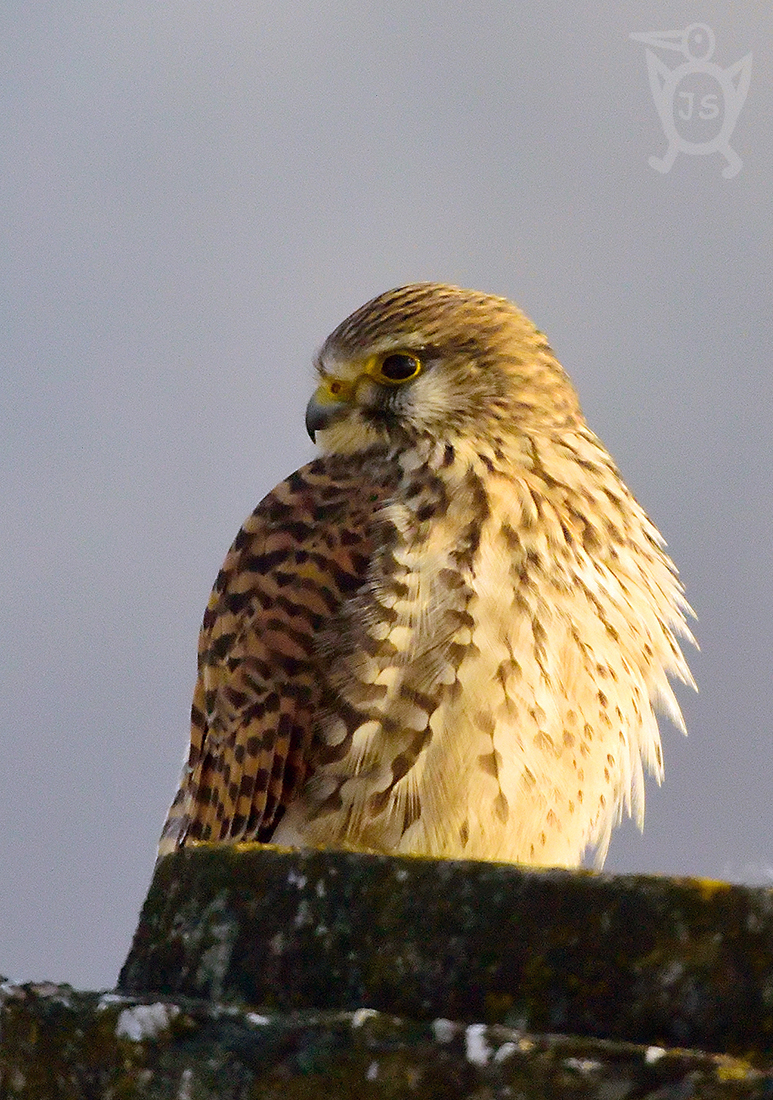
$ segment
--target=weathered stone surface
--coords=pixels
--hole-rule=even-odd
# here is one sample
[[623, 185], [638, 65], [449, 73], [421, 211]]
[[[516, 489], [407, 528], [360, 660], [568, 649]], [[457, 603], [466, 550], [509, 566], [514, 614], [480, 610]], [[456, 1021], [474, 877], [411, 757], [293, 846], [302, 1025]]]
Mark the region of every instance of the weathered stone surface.
[[280, 1014], [307, 1009], [350, 1011], [365, 1007], [420, 1022], [442, 1017], [466, 1023], [499, 1024], [538, 1033], [560, 1032], [644, 1044], [678, 1045], [723, 1052], [773, 1053], [773, 892], [712, 882], [535, 870], [486, 863], [385, 857], [330, 851], [287, 852], [267, 846], [190, 848], [163, 859], [157, 868], [119, 988], [129, 994], [203, 998], [222, 1005], [257, 1006]]
[[257, 1013], [201, 1001], [140, 1001], [108, 994], [74, 992], [70, 987], [0, 985], [0, 1097], [4, 1100], [316, 1100], [566, 1100], [741, 1100], [773, 1096], [773, 1075], [746, 1060], [618, 1042], [552, 1035], [534, 1035], [497, 1025], [453, 1023], [447, 1020], [409, 1021], [365, 1010], [354, 1012]]
[[0, 1100], [349, 1100], [532, 1100], [668, 1100], [773, 1097], [773, 893], [715, 883], [530, 870], [490, 864], [401, 859], [337, 852], [288, 852], [265, 846], [198, 848], [169, 856], [158, 865], [117, 994], [77, 993], [68, 987], [0, 985]]

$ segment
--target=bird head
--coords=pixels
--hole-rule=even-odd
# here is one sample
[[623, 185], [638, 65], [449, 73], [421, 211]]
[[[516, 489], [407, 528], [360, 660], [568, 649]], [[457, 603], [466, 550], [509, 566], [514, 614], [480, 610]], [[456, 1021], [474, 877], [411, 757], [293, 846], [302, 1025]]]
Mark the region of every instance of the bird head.
[[422, 438], [454, 444], [458, 439], [484, 436], [495, 439], [519, 431], [560, 431], [581, 422], [579, 403], [569, 380], [553, 355], [545, 337], [512, 303], [503, 298], [441, 284], [418, 283], [391, 290], [365, 304], [342, 323], [327, 339], [315, 361], [320, 382], [307, 407], [306, 426], [313, 440], [319, 432], [323, 450], [350, 453], [380, 442], [407, 444]]

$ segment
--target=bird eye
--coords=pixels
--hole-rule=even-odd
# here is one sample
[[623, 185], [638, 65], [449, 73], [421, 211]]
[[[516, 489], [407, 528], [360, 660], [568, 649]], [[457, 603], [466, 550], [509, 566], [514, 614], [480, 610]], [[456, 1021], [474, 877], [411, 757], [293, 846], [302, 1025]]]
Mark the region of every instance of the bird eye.
[[388, 355], [382, 360], [378, 373], [382, 381], [394, 384], [405, 382], [415, 377], [421, 371], [421, 362], [415, 356], [403, 353], [393, 353]]

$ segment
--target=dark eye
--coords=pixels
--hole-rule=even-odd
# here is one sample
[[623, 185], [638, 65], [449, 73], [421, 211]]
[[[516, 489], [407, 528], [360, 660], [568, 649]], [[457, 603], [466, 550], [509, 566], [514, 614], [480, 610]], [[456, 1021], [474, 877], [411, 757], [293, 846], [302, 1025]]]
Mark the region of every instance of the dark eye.
[[385, 357], [380, 366], [380, 373], [384, 381], [395, 383], [401, 383], [409, 380], [416, 376], [421, 370], [420, 360], [414, 356], [403, 353], [393, 353]]

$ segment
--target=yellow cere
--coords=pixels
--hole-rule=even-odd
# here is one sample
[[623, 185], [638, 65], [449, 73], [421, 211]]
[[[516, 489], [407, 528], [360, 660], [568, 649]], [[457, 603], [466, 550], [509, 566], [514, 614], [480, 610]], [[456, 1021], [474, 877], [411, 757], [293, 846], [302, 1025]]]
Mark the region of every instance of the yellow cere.
[[354, 393], [356, 382], [326, 375], [315, 393], [314, 398], [321, 405], [350, 401]]
[[347, 379], [332, 375], [325, 375], [315, 393], [314, 400], [321, 405], [344, 403], [353, 403], [359, 381], [365, 376], [370, 378], [382, 385], [397, 386], [413, 379], [420, 373], [422, 366], [420, 359], [412, 353], [391, 351], [370, 357], [364, 364], [362, 372], [357, 378]]

